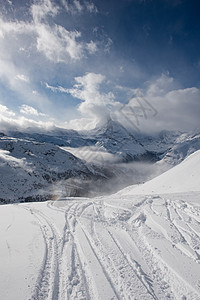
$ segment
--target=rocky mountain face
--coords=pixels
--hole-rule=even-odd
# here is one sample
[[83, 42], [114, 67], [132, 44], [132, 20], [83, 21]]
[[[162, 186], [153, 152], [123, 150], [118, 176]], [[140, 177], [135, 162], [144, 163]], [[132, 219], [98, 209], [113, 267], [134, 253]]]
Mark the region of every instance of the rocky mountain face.
[[[72, 196], [93, 196], [105, 193], [111, 193], [130, 184], [140, 183], [173, 166], [179, 163], [186, 157], [200, 148], [200, 134], [196, 133], [194, 134], [164, 131], [157, 135], [151, 136], [128, 130], [116, 122], [109, 120], [105, 125], [86, 132], [77, 132], [73, 130], [66, 130], [60, 129], [49, 132], [42, 133], [26, 132], [18, 132], [0, 133], [0, 201], [4, 203], [30, 201], [38, 201], [48, 199], [57, 199], [61, 197]], [[110, 155], [116, 160], [104, 160], [100, 163], [93, 159], [92, 163], [87, 161], [91, 148], [101, 156]], [[83, 149], [88, 155], [78, 157], [79, 149]], [[77, 156], [73, 155], [72, 149], [77, 151]], [[70, 150], [66, 151], [65, 147]]]
[[[64, 194], [65, 196], [76, 195], [74, 187], [80, 182], [86, 182], [92, 179], [93, 181], [104, 180], [105, 176], [96, 170], [91, 166], [89, 166], [78, 158], [55, 145], [47, 143], [41, 143], [33, 141], [3, 136], [0, 140], [0, 196], [1, 202], [9, 202], [41, 200], [48, 198], [56, 198]], [[83, 185], [82, 188], [82, 194], [85, 193]]]
[[163, 158], [162, 160], [169, 165], [173, 166], [178, 164], [191, 154], [200, 149], [200, 133], [184, 133], [179, 136], [171, 147], [164, 153]]

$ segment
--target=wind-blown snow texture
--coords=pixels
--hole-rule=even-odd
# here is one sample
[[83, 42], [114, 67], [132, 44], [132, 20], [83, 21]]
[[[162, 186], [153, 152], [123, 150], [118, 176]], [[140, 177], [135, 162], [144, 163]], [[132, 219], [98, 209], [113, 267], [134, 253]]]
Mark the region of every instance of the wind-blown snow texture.
[[[199, 159], [200, 153], [198, 150], [179, 165], [140, 187], [126, 189], [109, 197], [90, 198], [69, 198], [39, 203], [32, 203], [5, 205], [0, 207], [0, 218], [1, 222], [0, 233], [1, 237], [0, 250], [0, 299], [10, 300], [15, 299], [25, 300], [30, 299], [40, 300], [45, 299], [61, 300], [70, 299], [141, 299], [156, 299], [199, 300], [200, 296], [200, 189], [199, 181], [200, 169]], [[154, 185], [156, 195], [151, 193], [150, 184]], [[165, 188], [162, 182], [166, 182]]]

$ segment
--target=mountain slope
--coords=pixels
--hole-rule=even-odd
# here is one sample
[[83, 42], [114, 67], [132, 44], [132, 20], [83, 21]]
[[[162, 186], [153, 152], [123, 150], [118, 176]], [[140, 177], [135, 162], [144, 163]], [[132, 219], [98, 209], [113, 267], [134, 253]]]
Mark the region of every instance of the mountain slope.
[[182, 133], [175, 141], [168, 151], [167, 150], [162, 160], [169, 165], [173, 166], [176, 165], [182, 161], [191, 154], [196, 151], [200, 149], [200, 133], [194, 133], [196, 134], [190, 133]]
[[132, 186], [120, 191], [120, 195], [122, 192], [124, 195], [139, 194], [155, 194], [185, 192], [189, 192], [200, 191], [200, 149], [189, 156], [182, 162], [178, 165], [165, 172], [159, 176], [147, 182], [142, 185], [136, 186]]
[[75, 191], [76, 179], [84, 181], [84, 180], [104, 178], [105, 177], [90, 166], [88, 166], [82, 161], [70, 153], [65, 151], [54, 145], [46, 143], [41, 143], [8, 137], [0, 137], [0, 183], [1, 187], [0, 194], [0, 198], [2, 202], [28, 201], [39, 200], [56, 196], [58, 196], [57, 193], [68, 195], [70, 195], [71, 191]]

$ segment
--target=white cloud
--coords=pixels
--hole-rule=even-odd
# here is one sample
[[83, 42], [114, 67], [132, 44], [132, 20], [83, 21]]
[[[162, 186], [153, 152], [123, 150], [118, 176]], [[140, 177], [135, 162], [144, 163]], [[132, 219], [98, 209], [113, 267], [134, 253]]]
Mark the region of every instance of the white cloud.
[[89, 41], [91, 42], [87, 44], [87, 48], [89, 53], [92, 54], [96, 52], [97, 50], [97, 44], [92, 41]]
[[20, 100], [28, 101], [31, 103], [36, 103], [41, 107], [46, 105], [50, 102], [49, 101], [46, 97], [39, 94], [37, 94], [37, 98], [35, 93], [33, 93], [34, 88], [31, 83], [30, 80], [27, 75], [21, 74], [23, 73], [21, 69], [22, 68], [17, 67], [12, 61], [8, 59], [6, 60], [1, 59], [1, 52], [0, 54], [0, 81], [2, 81], [5, 86], [14, 91], [18, 93], [16, 94], [22, 99]]
[[86, 1], [85, 0], [85, 4], [87, 11], [89, 11], [91, 13], [97, 13], [98, 11], [97, 7], [94, 5], [94, 3]]
[[[89, 43], [80, 41], [81, 33], [75, 30], [73, 31], [69, 31], [62, 26], [55, 23], [53, 19], [59, 12], [59, 7], [49, 0], [41, 0], [38, 2], [31, 5], [30, 12], [33, 20], [28, 22], [18, 21], [13, 21], [7, 22], [0, 16], [0, 37], [3, 38], [2, 43], [9, 39], [13, 36], [16, 44], [17, 42], [16, 35], [19, 35], [21, 44], [18, 45], [18, 51], [26, 51], [23, 43], [26, 44], [28, 39], [30, 40], [29, 49], [35, 45], [38, 52], [42, 53], [48, 59], [59, 64], [59, 62], [69, 63], [70, 60], [75, 61], [81, 59], [87, 53], [92, 54], [97, 51], [97, 45], [92, 40]], [[82, 10], [82, 6], [78, 0], [74, 0], [73, 5], [78, 10]], [[8, 45], [5, 45], [6, 50], [13, 55], [14, 50], [10, 49], [8, 50]], [[53, 22], [50, 23], [47, 17], [51, 17]], [[92, 7], [90, 3], [86, 2], [88, 7]]]
[[69, 93], [69, 89], [65, 88], [61, 86], [56, 87], [52, 86], [47, 83], [44, 83], [46, 87], [47, 88], [51, 90], [52, 92], [56, 92]]
[[39, 95], [37, 91], [36, 90], [32, 90], [32, 94], [35, 95]]
[[47, 120], [43, 121], [39, 120], [35, 120], [18, 115], [19, 116], [9, 116], [1, 115], [0, 113], [0, 125], [1, 131], [6, 132], [19, 130], [17, 131], [23, 131], [27, 132], [28, 131], [32, 131], [43, 132], [47, 130], [51, 130], [55, 129], [55, 121], [53, 120]]
[[72, 89], [67, 89], [60, 86], [58, 87], [54, 87], [47, 84], [46, 83], [46, 87], [50, 89], [54, 92], [58, 92], [69, 93], [74, 97], [83, 101], [78, 107], [79, 112], [85, 117], [78, 120], [74, 120], [69, 123], [72, 125], [78, 125], [75, 127], [80, 129], [86, 126], [90, 128], [95, 127], [96, 123], [104, 122], [108, 119], [113, 111], [111, 111], [118, 108], [119, 102], [115, 101], [114, 93], [110, 92], [106, 93], [100, 91], [102, 85], [105, 81], [106, 77], [100, 74], [90, 73], [86, 73], [84, 76], [75, 78], [75, 83]]
[[84, 13], [82, 12], [86, 11], [90, 13], [96, 13], [99, 11], [93, 2], [86, 1], [72, 0], [74, 1], [65, 0], [61, 0], [62, 5], [63, 5], [67, 12], [69, 12], [73, 14], [80, 13]]
[[12, 5], [12, 1], [10, 0], [6, 0], [11, 7]]
[[110, 51], [111, 45], [112, 47], [113, 42], [111, 38], [107, 37], [107, 39], [105, 43], [104, 50], [105, 52], [109, 53]]
[[[33, 19], [35, 26], [35, 30], [37, 34], [36, 41], [37, 39], [37, 50], [42, 53], [50, 60], [57, 63], [61, 62], [68, 63], [69, 59], [74, 60], [78, 60], [82, 58], [84, 49], [87, 49], [87, 44], [81, 43], [76, 40], [81, 37], [81, 33], [77, 31], [68, 31], [62, 26], [55, 24], [50, 25], [46, 21], [46, 17], [49, 16], [53, 17], [58, 14], [59, 10], [58, 6], [53, 5], [51, 0], [42, 0], [38, 3], [32, 5], [31, 10]], [[78, 6], [79, 1], [75, 1], [77, 8]]]
[[15, 113], [7, 108], [6, 106], [0, 104], [0, 119], [1, 117], [1, 116], [10, 117], [14, 117], [15, 115]]
[[34, 108], [28, 105], [24, 104], [20, 107], [20, 113], [27, 115], [40, 116], [45, 116], [45, 114], [39, 112]]
[[[37, 50], [42, 53], [50, 60], [57, 63], [61, 62], [68, 63], [70, 59], [74, 60], [78, 60], [83, 57], [83, 53], [84, 49], [87, 49], [87, 44], [81, 43], [76, 40], [81, 37], [81, 33], [77, 31], [68, 31], [62, 26], [53, 23], [51, 25], [46, 21], [46, 17], [49, 16], [53, 17], [57, 15], [59, 11], [58, 5], [56, 6], [49, 0], [41, 0], [40, 2], [31, 6], [31, 11], [33, 19], [35, 26], [36, 37], [37, 43]], [[75, 1], [76, 7], [79, 7], [78, 1]]]
[[4, 20], [2, 16], [0, 14], [0, 38], [5, 38], [7, 34], [11, 34], [16, 33], [21, 35], [22, 34], [28, 34], [34, 31], [34, 26], [30, 21], [30, 23], [22, 21], [8, 21], [8, 22]]
[[74, 5], [77, 10], [77, 11], [81, 12], [83, 9], [83, 7], [78, 0], [74, 0]]
[[17, 74], [15, 77], [15, 79], [20, 80], [25, 82], [29, 82], [29, 78], [23, 74]]
[[79, 105], [78, 110], [84, 115], [96, 118], [97, 122], [108, 117], [110, 113], [109, 110], [109, 105], [114, 105], [114, 95], [112, 92], [104, 93], [100, 92], [100, 85], [105, 81], [105, 77], [102, 74], [88, 73], [81, 77], [76, 77], [75, 79], [76, 83], [73, 88], [68, 90], [68, 91], [72, 96], [84, 101]]
[[54, 130], [57, 128], [69, 128], [69, 127], [68, 123], [57, 120], [53, 118], [46, 114], [40, 112], [34, 108], [28, 105], [24, 104], [20, 107], [19, 106], [19, 111], [14, 112], [7, 107], [8, 106], [2, 105], [0, 103], [0, 126], [1, 132], [8, 133], [10, 131], [33, 132], [44, 132]]
[[[32, 39], [34, 31], [34, 27], [32, 23], [13, 21], [8, 22], [3, 20], [0, 15], [0, 80], [7, 89], [11, 90], [16, 92], [16, 98], [19, 97], [23, 100], [29, 101], [34, 103], [38, 102], [47, 104], [48, 102], [47, 98], [38, 95], [37, 99], [31, 92], [35, 89], [32, 83], [29, 74], [27, 66], [24, 67], [23, 64], [24, 56], [21, 57], [22, 62], [18, 57], [18, 50], [21, 48], [25, 49], [27, 44], [27, 40]], [[12, 45], [12, 47], [9, 46]]]
[[[61, 26], [56, 25], [50, 28], [49, 25], [41, 24], [37, 24], [36, 28], [38, 36], [37, 37], [37, 50], [42, 53], [50, 60], [56, 63], [61, 62], [68, 63], [70, 59], [75, 61], [81, 59], [83, 56], [84, 47], [83, 44], [77, 42], [77, 39], [81, 36], [80, 32], [74, 31], [68, 31]], [[86, 47], [87, 49], [87, 44]]]
[[150, 96], [156, 96], [166, 94], [166, 92], [171, 90], [171, 89], [175, 87], [174, 78], [169, 76], [169, 74], [162, 74], [161, 76], [154, 81], [149, 83], [147, 91], [147, 95]]
[[[145, 90], [137, 90], [136, 92], [136, 96], [130, 100], [126, 108], [129, 109], [128, 121], [130, 126], [135, 124], [137, 126], [138, 130], [150, 132], [155, 131], [159, 131], [163, 129], [172, 130], [181, 130], [185, 131], [192, 130], [199, 127], [200, 103], [200, 91], [198, 88], [194, 87], [182, 89], [177, 87], [175, 80], [171, 77], [162, 74], [160, 78], [156, 79], [154, 82], [150, 82]], [[132, 93], [135, 93], [134, 89]]]
[[49, 16], [53, 17], [57, 15], [59, 10], [58, 6], [54, 5], [51, 0], [41, 0], [36, 3], [32, 4], [31, 8], [31, 12], [33, 19], [35, 23], [40, 23], [43, 21], [45, 21], [46, 17]]

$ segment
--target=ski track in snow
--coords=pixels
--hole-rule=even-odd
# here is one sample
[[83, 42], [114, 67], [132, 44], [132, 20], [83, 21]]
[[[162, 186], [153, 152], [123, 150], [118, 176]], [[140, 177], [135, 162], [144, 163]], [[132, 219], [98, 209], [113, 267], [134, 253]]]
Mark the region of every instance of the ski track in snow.
[[53, 224], [46, 215], [39, 210], [25, 206], [20, 206], [23, 208], [30, 211], [30, 213], [34, 215], [39, 224], [42, 234], [45, 246], [45, 252], [42, 265], [40, 269], [37, 282], [35, 287], [35, 291], [32, 297], [33, 300], [42, 299], [57, 299], [58, 291], [59, 271], [58, 266], [59, 258], [59, 253], [60, 237], [55, 228]]
[[[164, 299], [199, 300], [200, 296], [200, 210], [198, 202], [190, 195], [183, 195], [176, 198], [176, 194], [158, 196], [154, 195], [150, 196], [139, 195], [128, 198], [103, 197], [94, 199], [80, 198], [71, 198], [53, 202], [17, 205], [21, 209], [28, 210], [35, 218], [40, 227], [45, 246], [45, 251], [42, 264], [39, 269], [37, 282], [35, 284], [34, 291], [31, 299], [36, 300], [51, 299], [55, 300], [76, 299], [80, 300], [93, 299], [135, 299], [139, 300], [152, 299], [157, 300]], [[8, 224], [8, 228], [13, 224]]]

